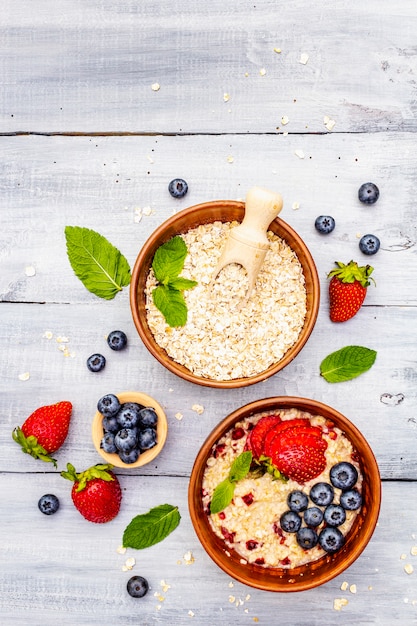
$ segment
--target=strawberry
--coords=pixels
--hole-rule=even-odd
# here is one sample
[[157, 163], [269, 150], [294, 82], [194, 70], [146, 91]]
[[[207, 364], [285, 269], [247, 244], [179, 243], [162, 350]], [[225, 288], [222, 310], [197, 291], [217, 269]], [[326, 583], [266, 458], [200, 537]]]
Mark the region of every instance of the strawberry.
[[340, 262], [336, 262], [337, 268], [333, 269], [327, 276], [331, 279], [329, 285], [330, 317], [331, 321], [336, 322], [343, 322], [353, 317], [360, 309], [366, 296], [367, 288], [370, 284], [369, 278], [374, 268], [368, 265], [359, 267], [356, 262], [351, 261], [346, 265]]
[[41, 407], [37, 409], [26, 419], [21, 428], [16, 426], [12, 434], [13, 439], [22, 447], [23, 452], [31, 455], [36, 459], [40, 459], [46, 462], [52, 462], [56, 467], [56, 460], [50, 456], [61, 447], [67, 437], [72, 410], [72, 404], [66, 400], [55, 404]]
[[69, 462], [67, 465], [67, 471], [62, 471], [61, 476], [74, 482], [71, 493], [71, 495], [74, 505], [84, 518], [93, 523], [107, 523], [116, 517], [119, 511], [122, 497], [120, 484], [116, 476], [111, 470], [113, 466], [108, 464], [98, 464], [80, 473], [76, 472], [74, 467]]
[[249, 433], [245, 447], [249, 450], [251, 450], [254, 458], [259, 458], [264, 450], [264, 443], [265, 437], [268, 431], [282, 421], [279, 415], [268, 415], [261, 418], [250, 433]]
[[281, 474], [302, 484], [320, 475], [324, 470], [326, 466], [326, 458], [323, 452], [315, 447], [309, 446], [299, 443], [286, 444], [283, 448], [277, 448], [276, 452], [272, 454], [271, 460]]

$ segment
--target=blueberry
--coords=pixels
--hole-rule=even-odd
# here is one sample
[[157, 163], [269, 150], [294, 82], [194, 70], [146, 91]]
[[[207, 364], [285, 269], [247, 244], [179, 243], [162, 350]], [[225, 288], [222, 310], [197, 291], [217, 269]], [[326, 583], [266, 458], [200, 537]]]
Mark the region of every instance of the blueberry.
[[134, 448], [131, 450], [126, 452], [120, 451], [119, 451], [118, 455], [121, 461], [127, 464], [135, 463], [138, 459], [140, 455], [140, 450], [139, 452], [138, 448]]
[[307, 550], [312, 548], [316, 546], [318, 542], [318, 536], [315, 530], [309, 528], [303, 527], [297, 532], [296, 539], [297, 537], [297, 542], [303, 549]]
[[325, 482], [320, 482], [313, 485], [310, 491], [310, 497], [312, 501], [316, 504], [320, 506], [326, 506], [330, 504], [333, 500], [334, 496], [334, 491], [333, 486]]
[[379, 188], [373, 183], [369, 182], [361, 185], [358, 191], [358, 197], [361, 202], [367, 204], [374, 204], [378, 200], [379, 196]]
[[142, 428], [150, 427], [155, 428], [157, 424], [158, 418], [157, 414], [154, 408], [150, 407], [146, 407], [140, 410], [139, 417], [139, 427]]
[[319, 544], [325, 551], [329, 553], [333, 553], [339, 550], [343, 546], [344, 542], [344, 537], [342, 533], [338, 528], [332, 527], [326, 527], [320, 532], [319, 537]]
[[46, 515], [51, 515], [57, 512], [59, 508], [59, 500], [55, 495], [51, 494], [46, 494], [41, 497], [38, 502], [38, 507], [41, 512]]
[[107, 342], [109, 346], [112, 350], [119, 351], [125, 348], [127, 344], [127, 337], [125, 333], [119, 330], [115, 330], [110, 333], [107, 338]]
[[324, 512], [324, 520], [328, 526], [340, 526], [345, 522], [346, 518], [346, 514], [345, 510], [342, 506], [334, 504], [329, 504], [326, 508]]
[[97, 408], [100, 413], [104, 416], [109, 417], [115, 415], [119, 410], [121, 406], [119, 399], [113, 394], [108, 394], [99, 399], [97, 404]]
[[115, 444], [115, 434], [111, 432], [106, 432], [101, 440], [100, 445], [100, 447], [104, 452], [109, 453], [116, 453], [118, 450]]
[[359, 242], [359, 247], [362, 253], [368, 255], [372, 255], [377, 253], [380, 247], [380, 242], [379, 238], [371, 234], [367, 234], [362, 237]]
[[315, 227], [317, 231], [323, 234], [327, 234], [333, 231], [335, 227], [335, 219], [331, 216], [325, 215], [321, 215], [316, 218], [315, 223]]
[[186, 181], [180, 178], [175, 179], [171, 180], [168, 186], [169, 193], [175, 198], [181, 198], [185, 196], [188, 190], [188, 185]]
[[129, 452], [137, 446], [137, 433], [136, 429], [124, 428], [116, 433], [114, 440], [116, 446], [118, 451], [125, 452]]
[[303, 491], [299, 490], [295, 490], [288, 495], [287, 502], [288, 506], [291, 511], [298, 512], [304, 511], [308, 506], [308, 496]]
[[347, 510], [356, 510], [360, 508], [362, 504], [362, 497], [360, 493], [355, 489], [351, 489], [353, 490], [348, 490], [343, 492], [340, 497], [340, 503], [343, 508]]
[[102, 422], [103, 431], [106, 433], [116, 433], [120, 428], [120, 427], [117, 420], [117, 413], [116, 415], [106, 416], [103, 417]]
[[139, 431], [137, 440], [139, 449], [142, 451], [149, 449], [155, 446], [157, 442], [156, 431], [151, 428], [147, 428], [142, 431]]
[[149, 589], [149, 585], [147, 581], [144, 577], [140, 576], [133, 576], [128, 580], [127, 585], [127, 590], [130, 596], [135, 597], [143, 597], [147, 593]]
[[296, 533], [300, 529], [302, 521], [301, 517], [297, 513], [293, 511], [287, 511], [281, 516], [280, 521], [281, 528], [286, 532], [292, 533]]
[[304, 521], [307, 526], [312, 527], [317, 527], [323, 520], [323, 512], [320, 508], [316, 507], [309, 507], [304, 512]]
[[332, 467], [330, 471], [330, 479], [332, 484], [337, 488], [344, 490], [350, 489], [356, 482], [358, 478], [358, 473], [355, 467], [351, 463], [347, 462], [340, 462]]
[[116, 417], [120, 428], [133, 428], [137, 427], [139, 423], [140, 409], [140, 405], [135, 405], [135, 403], [124, 403], [121, 407]]
[[97, 353], [92, 355], [87, 359], [87, 365], [88, 369], [92, 372], [98, 372], [104, 369], [106, 362], [106, 360], [104, 356], [100, 354]]

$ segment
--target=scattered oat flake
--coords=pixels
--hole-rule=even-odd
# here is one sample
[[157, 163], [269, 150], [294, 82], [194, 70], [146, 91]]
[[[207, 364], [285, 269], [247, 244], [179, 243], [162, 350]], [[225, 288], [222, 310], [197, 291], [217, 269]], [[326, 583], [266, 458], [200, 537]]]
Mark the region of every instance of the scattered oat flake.
[[245, 598], [245, 601], [249, 601], [251, 597], [250, 593], [249, 595], [248, 593]]
[[300, 149], [296, 149], [298, 150], [295, 150], [294, 154], [301, 159], [304, 159], [305, 157], [304, 151]]
[[289, 119], [288, 116], [284, 115], [285, 116], [282, 116], [281, 120], [281, 124], [284, 125], [288, 124], [289, 123]]
[[179, 421], [183, 419], [183, 414], [179, 412], [178, 411], [175, 415], [175, 418]]
[[334, 601], [333, 606], [334, 610], [341, 611], [343, 607], [347, 605], [348, 604], [348, 600], [345, 598], [335, 598]]
[[24, 373], [18, 375], [19, 380], [24, 381], [25, 381], [29, 380], [30, 376], [30, 373], [28, 372], [24, 372]]
[[57, 343], [68, 343], [70, 339], [64, 336], [57, 336], [56, 339]]
[[191, 609], [190, 611], [189, 609], [188, 614], [190, 617], [194, 617], [195, 615], [195, 614]]
[[36, 269], [32, 266], [28, 266], [26, 267], [25, 268], [25, 274], [28, 278], [29, 277], [35, 276], [36, 272]]
[[117, 551], [117, 553], [121, 554], [125, 554], [127, 549], [123, 545], [119, 545], [116, 551]]
[[234, 161], [234, 157], [232, 156], [228, 156], [227, 158], [227, 162], [229, 163], [233, 163]]
[[417, 546], [413, 546], [410, 551], [411, 555], [416, 556], [417, 556]]
[[297, 201], [293, 202], [292, 207], [293, 210], [297, 210], [301, 207], [300, 206], [299, 202], [295, 202]]
[[230, 587], [228, 588], [233, 588], [234, 586], [234, 585], [233, 581], [230, 581], [228, 585]]
[[195, 562], [195, 559], [191, 551], [187, 551], [183, 556], [184, 560], [186, 565], [189, 565]]
[[165, 580], [161, 580], [160, 583], [161, 586], [164, 593], [166, 593], [171, 587]]
[[332, 131], [336, 123], [335, 120], [331, 119], [326, 116], [324, 119], [324, 123], [327, 130]]
[[231, 595], [230, 594], [228, 599], [231, 604], [234, 604], [236, 600], [235, 596]]
[[414, 569], [412, 565], [410, 564], [406, 564], [404, 568], [404, 571], [408, 574], [412, 574], [414, 571]]
[[196, 412], [197, 414], [201, 415], [204, 411], [204, 406], [198, 404], [194, 404], [192, 407], [192, 410]]
[[48, 339], [52, 339], [53, 335], [54, 334], [50, 331], [45, 331], [43, 335], [44, 338]]
[[157, 598], [159, 602], [163, 602], [165, 600], [164, 596], [162, 596], [159, 592], [155, 592], [153, 596]]
[[154, 162], [153, 158], [149, 155], [147, 155], [147, 158], [150, 163], [153, 164]]
[[224, 92], [223, 97], [224, 102], [228, 102], [230, 99], [230, 94], [226, 93], [225, 94]]
[[347, 581], [344, 581], [341, 585], [340, 589], [343, 591], [346, 591], [348, 589], [349, 585]]
[[405, 560], [407, 555], [404, 553], [403, 552], [400, 556], [400, 560]]
[[265, 68], [261, 68], [260, 70], [260, 74], [261, 76], [265, 76], [266, 74], [266, 70]]
[[159, 91], [160, 89], [160, 84], [156, 82], [151, 85], [151, 89], [154, 91]]
[[134, 567], [134, 566], [136, 563], [136, 561], [134, 557], [130, 557], [126, 560], [125, 565], [129, 571], [130, 570]]
[[299, 60], [299, 63], [306, 65], [307, 63], [309, 59], [309, 55], [306, 53], [302, 53]]
[[281, 48], [274, 48], [273, 50], [274, 52], [279, 54], [280, 52], [281, 54]]
[[259, 622], [259, 618], [257, 617], [253, 617], [253, 621], [257, 623]]
[[357, 588], [356, 584], [352, 584], [351, 586], [350, 584], [349, 590], [352, 594], [356, 594], [357, 590]]

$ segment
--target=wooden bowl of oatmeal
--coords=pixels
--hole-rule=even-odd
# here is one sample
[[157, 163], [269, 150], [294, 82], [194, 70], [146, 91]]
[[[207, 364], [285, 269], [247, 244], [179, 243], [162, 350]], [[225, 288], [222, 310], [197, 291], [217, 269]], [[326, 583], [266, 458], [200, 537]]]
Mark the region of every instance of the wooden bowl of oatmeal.
[[[227, 574], [240, 582], [259, 589], [278, 592], [302, 591], [324, 584], [340, 574], [357, 559], [370, 541], [378, 520], [381, 498], [381, 484], [378, 466], [370, 446], [355, 425], [333, 408], [313, 400], [294, 397], [274, 397], [256, 401], [237, 409], [216, 426], [203, 444], [195, 460], [190, 479], [188, 497], [190, 515], [196, 533], [203, 547], [214, 562]], [[302, 481], [296, 475], [302, 460], [286, 480], [272, 476], [269, 461], [256, 458], [255, 449], [261, 440], [269, 453], [268, 442], [285, 455], [285, 438], [289, 446], [290, 428], [302, 428], [304, 434], [296, 436], [299, 442], [312, 436], [304, 433], [319, 431], [325, 463], [319, 474]], [[232, 464], [237, 457], [240, 461], [249, 450], [253, 454], [249, 471], [237, 477], [232, 494], [225, 498], [220, 483], [230, 481]], [[333, 522], [331, 517], [341, 509], [345, 519]], [[299, 524], [297, 533], [287, 525], [298, 520]], [[316, 536], [316, 542], [306, 541], [312, 535]], [[351, 481], [341, 485], [337, 480]], [[350, 506], [351, 498], [359, 500]], [[271, 437], [274, 428], [278, 432]]]
[[[241, 266], [229, 265], [214, 279], [216, 266], [230, 229], [242, 222], [245, 214], [245, 203], [236, 201], [214, 201], [190, 207], [175, 214], [156, 229], [143, 246], [134, 265], [130, 289], [130, 304], [135, 326], [146, 348], [168, 370], [186, 380], [201, 385], [219, 388], [235, 388], [253, 384], [266, 379], [280, 371], [296, 357], [307, 341], [314, 327], [319, 309], [320, 289], [316, 266], [308, 248], [298, 234], [280, 218], [274, 219], [268, 230], [270, 246], [255, 287], [246, 306], [239, 307], [246, 292], [245, 271]], [[171, 328], [153, 302], [152, 292], [157, 284], [151, 267], [157, 248], [179, 234], [187, 244], [187, 254], [181, 276], [196, 281], [198, 286], [183, 292], [188, 308], [187, 323], [182, 327]]]

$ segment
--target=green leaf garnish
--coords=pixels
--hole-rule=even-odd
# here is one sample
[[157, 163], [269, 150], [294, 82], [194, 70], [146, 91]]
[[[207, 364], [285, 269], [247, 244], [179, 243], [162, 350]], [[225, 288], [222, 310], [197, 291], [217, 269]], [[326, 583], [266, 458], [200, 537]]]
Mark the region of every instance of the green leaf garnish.
[[163, 504], [153, 508], [148, 513], [135, 516], [125, 529], [123, 535], [123, 546], [138, 549], [143, 549], [158, 543], [168, 536], [179, 524], [181, 517], [179, 513], [178, 507], [167, 504]]
[[181, 291], [190, 289], [197, 285], [196, 281], [181, 277], [179, 275], [183, 268], [185, 259], [188, 252], [187, 247], [183, 239], [179, 236], [175, 236], [170, 240], [163, 244], [156, 250], [152, 264], [155, 277], [159, 284], [153, 289], [152, 294], [153, 301], [155, 305], [161, 312], [164, 316], [166, 321], [171, 327], [184, 326], [187, 320], [187, 306]]
[[368, 348], [360, 346], [347, 346], [330, 354], [324, 359], [320, 365], [320, 372], [327, 382], [333, 383], [347, 381], [356, 377], [370, 369], [374, 363], [376, 358], [377, 352]]
[[252, 460], [252, 451], [245, 451], [238, 456], [233, 462], [229, 471], [228, 477], [221, 482], [215, 489], [210, 504], [210, 513], [212, 514], [219, 513], [229, 505], [233, 498], [236, 482], [245, 478], [248, 473], [249, 472]]
[[91, 229], [75, 226], [65, 226], [65, 233], [68, 258], [74, 272], [88, 290], [99, 297], [109, 300], [114, 298], [117, 293], [130, 284], [131, 277], [129, 264], [126, 259], [117, 248], [112, 245], [106, 238]]

